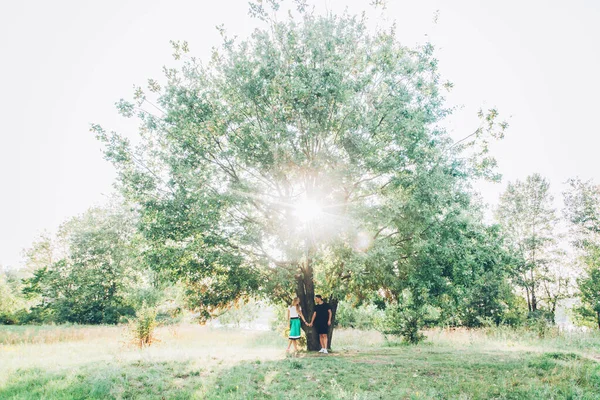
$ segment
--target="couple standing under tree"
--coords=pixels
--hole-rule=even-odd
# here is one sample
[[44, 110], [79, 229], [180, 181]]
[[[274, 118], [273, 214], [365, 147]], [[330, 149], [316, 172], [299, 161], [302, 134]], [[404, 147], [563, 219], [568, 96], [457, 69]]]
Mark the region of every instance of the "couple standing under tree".
[[288, 347], [286, 351], [289, 351], [292, 344], [294, 345], [294, 351], [298, 352], [297, 341], [301, 336], [301, 327], [300, 318], [307, 325], [310, 327], [314, 324], [320, 340], [321, 348], [320, 353], [328, 353], [327, 349], [328, 333], [331, 323], [332, 313], [330, 305], [324, 302], [321, 295], [315, 295], [315, 301], [316, 305], [310, 323], [307, 323], [304, 317], [300, 306], [298, 297], [294, 298], [290, 307], [288, 307], [288, 317], [290, 324], [290, 330]]

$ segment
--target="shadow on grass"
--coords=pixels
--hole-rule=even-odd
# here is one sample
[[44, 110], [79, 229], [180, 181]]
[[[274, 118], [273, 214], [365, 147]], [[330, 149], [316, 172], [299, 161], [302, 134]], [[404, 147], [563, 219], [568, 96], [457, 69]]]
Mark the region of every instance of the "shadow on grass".
[[49, 372], [38, 369], [19, 370], [12, 375], [0, 389], [0, 399], [183, 399], [199, 398], [218, 399], [410, 399], [414, 398], [527, 399], [600, 398], [600, 365], [573, 353], [460, 352], [447, 349], [412, 347], [324, 355], [316, 354], [301, 354], [297, 357], [271, 361], [246, 361], [229, 368], [205, 370], [192, 362], [160, 362], [104, 363], [88, 364], [79, 368]]

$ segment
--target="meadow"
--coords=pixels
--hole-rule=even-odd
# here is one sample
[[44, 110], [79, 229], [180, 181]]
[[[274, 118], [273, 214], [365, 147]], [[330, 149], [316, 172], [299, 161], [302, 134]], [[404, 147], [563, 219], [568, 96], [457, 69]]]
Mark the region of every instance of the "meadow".
[[294, 356], [285, 355], [286, 340], [273, 331], [248, 331], [184, 324], [157, 328], [158, 341], [148, 348], [140, 349], [130, 343], [125, 326], [0, 326], [0, 399], [600, 399], [600, 335], [595, 332], [560, 333], [550, 330], [542, 340], [534, 332], [498, 329], [486, 330], [433, 330], [427, 332], [427, 342], [416, 346], [408, 346], [394, 340], [387, 340], [377, 332], [339, 329], [334, 332], [333, 352], [327, 355], [301, 352]]

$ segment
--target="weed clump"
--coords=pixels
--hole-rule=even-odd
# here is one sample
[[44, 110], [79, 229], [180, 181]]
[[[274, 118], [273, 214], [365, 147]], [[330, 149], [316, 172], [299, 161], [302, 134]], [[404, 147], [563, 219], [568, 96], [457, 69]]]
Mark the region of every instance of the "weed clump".
[[141, 348], [149, 346], [158, 340], [155, 336], [155, 329], [157, 325], [156, 317], [158, 312], [153, 308], [143, 306], [137, 313], [136, 319], [130, 323], [129, 328], [132, 338], [132, 342]]

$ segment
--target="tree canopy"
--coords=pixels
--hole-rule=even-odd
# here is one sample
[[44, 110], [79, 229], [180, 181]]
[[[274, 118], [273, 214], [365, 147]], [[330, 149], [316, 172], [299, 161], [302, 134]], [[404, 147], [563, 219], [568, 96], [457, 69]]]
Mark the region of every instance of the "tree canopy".
[[584, 319], [593, 319], [600, 330], [600, 187], [589, 181], [585, 182], [578, 179], [570, 179], [569, 184], [569, 189], [565, 194], [565, 216], [574, 229], [572, 233], [573, 243], [578, 250], [578, 254], [584, 270], [577, 280], [578, 288], [580, 293], [581, 305], [575, 308]]
[[36, 299], [36, 304], [31, 315], [25, 316], [24, 320], [83, 323], [88, 324], [117, 323], [122, 315], [132, 315], [135, 311], [127, 300], [130, 290], [141, 278], [139, 257], [136, 253], [140, 250], [136, 238], [136, 214], [121, 204], [114, 203], [107, 207], [94, 207], [80, 216], [71, 218], [60, 226], [56, 239], [44, 236], [26, 252], [28, 265], [36, 267], [31, 272], [31, 276], [23, 280], [23, 291], [28, 297]]
[[[224, 42], [206, 63], [191, 56], [187, 43], [173, 42], [179, 66], [165, 69], [165, 81], [149, 80], [147, 89], [137, 88], [133, 101], [122, 100], [116, 105], [123, 115], [140, 119], [139, 145], [133, 148], [126, 136], [95, 125], [91, 128], [105, 145], [105, 157], [116, 166], [122, 191], [140, 206], [140, 229], [150, 244], [144, 256], [149, 264], [186, 283], [198, 309], [208, 318], [219, 307], [258, 290], [275, 300], [286, 301], [298, 294], [304, 311], [311, 315], [316, 288], [332, 299], [378, 293], [390, 302], [398, 301], [403, 290], [422, 273], [425, 252], [449, 230], [449, 225], [466, 224], [472, 206], [469, 182], [478, 177], [494, 178], [494, 161], [487, 154], [487, 141], [500, 137], [507, 124], [498, 122], [496, 109], [480, 113], [482, 125], [458, 142], [453, 142], [440, 123], [451, 111], [444, 104], [443, 92], [452, 85], [442, 83], [430, 43], [412, 49], [399, 44], [393, 27], [370, 33], [362, 16], [315, 15], [300, 4], [298, 14], [283, 21], [272, 18], [261, 2], [253, 5], [250, 10], [266, 24], [244, 40], [230, 39], [222, 29]], [[453, 247], [444, 247], [444, 258], [438, 265], [446, 264]], [[419, 291], [433, 289], [430, 283], [421, 285]], [[279, 3], [267, 2], [276, 11]]]
[[513, 278], [516, 284], [524, 289], [529, 311], [533, 313], [537, 312], [540, 304], [543, 303], [550, 314], [549, 318], [553, 320], [558, 301], [568, 296], [569, 282], [568, 276], [562, 271], [563, 253], [558, 247], [559, 237], [556, 228], [558, 220], [553, 204], [553, 197], [550, 191], [549, 182], [539, 174], [534, 174], [527, 177], [525, 181], [517, 181], [513, 183], [509, 183], [506, 191], [502, 194], [496, 215], [507, 238], [506, 242], [513, 256]]

